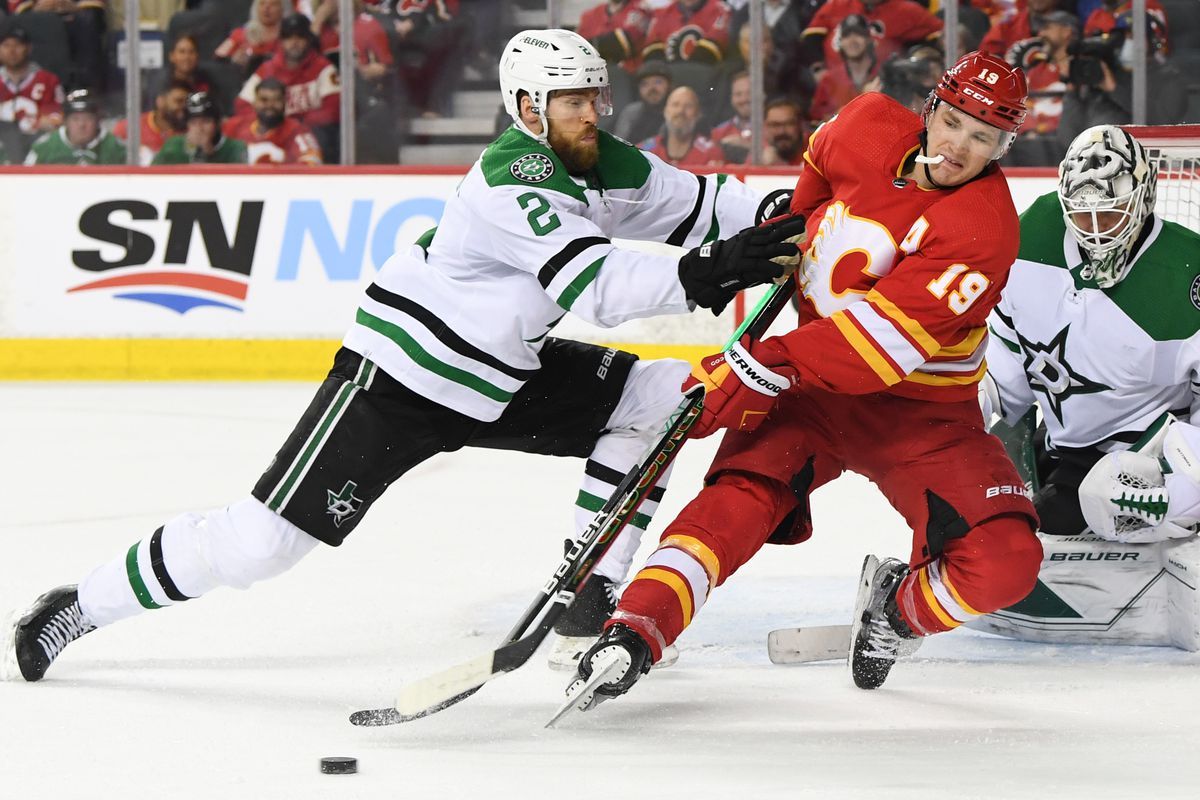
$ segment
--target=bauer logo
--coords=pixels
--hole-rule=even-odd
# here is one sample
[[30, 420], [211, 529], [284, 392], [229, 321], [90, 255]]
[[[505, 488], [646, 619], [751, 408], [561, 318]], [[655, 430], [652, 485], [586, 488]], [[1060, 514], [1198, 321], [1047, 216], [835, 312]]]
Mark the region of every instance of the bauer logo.
[[[263, 211], [264, 201], [242, 201], [235, 219], [224, 219], [215, 201], [168, 201], [161, 215], [153, 204], [138, 200], [116, 200], [97, 203], [86, 208], [79, 217], [79, 232], [106, 248], [72, 250], [72, 261], [77, 268], [102, 275], [69, 288], [68, 293], [114, 290], [113, 298], [158, 305], [183, 315], [194, 308], [207, 306], [242, 312], [247, 294]], [[125, 220], [166, 222], [166, 237], [160, 241], [145, 231], [126, 226]], [[192, 263], [203, 263], [204, 267], [188, 268], [196, 232], [207, 257], [191, 259]]]
[[538, 153], [530, 153], [519, 158], [511, 165], [510, 172], [516, 179], [531, 183], [539, 183], [548, 179], [554, 172], [553, 162], [545, 155]]

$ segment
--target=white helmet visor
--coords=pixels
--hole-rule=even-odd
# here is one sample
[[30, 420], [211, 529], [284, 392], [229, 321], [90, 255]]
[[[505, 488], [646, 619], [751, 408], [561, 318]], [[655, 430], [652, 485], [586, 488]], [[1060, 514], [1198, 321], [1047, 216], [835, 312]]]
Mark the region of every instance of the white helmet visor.
[[612, 115], [613, 109], [610, 88], [606, 85], [596, 88], [566, 89], [551, 92], [544, 113], [547, 120], [564, 120], [579, 119], [593, 116], [602, 117]]

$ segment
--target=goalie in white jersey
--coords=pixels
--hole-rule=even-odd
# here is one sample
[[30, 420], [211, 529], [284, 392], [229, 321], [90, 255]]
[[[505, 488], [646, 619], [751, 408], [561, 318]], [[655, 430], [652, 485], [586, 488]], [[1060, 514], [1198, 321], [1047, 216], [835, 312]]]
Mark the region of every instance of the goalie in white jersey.
[[1036, 402], [1046, 429], [1045, 448], [1032, 472], [1044, 554], [1038, 585], [1024, 601], [974, 623], [985, 630], [1041, 641], [1171, 645], [1200, 650], [1200, 605], [1196, 591], [1200, 550], [1195, 534], [1200, 518], [1200, 429], [1195, 425], [1200, 393], [1200, 234], [1154, 215], [1157, 170], [1136, 138], [1115, 126], [1096, 126], [1075, 138], [1061, 166], [1058, 192], [1039, 198], [1021, 217], [1021, 252], [990, 323], [987, 378], [981, 396], [986, 417], [994, 413], [1015, 424]]
[[[93, 629], [139, 613], [196, 598], [219, 586], [245, 587], [288, 570], [321, 542], [337, 547], [391, 482], [436, 453], [472, 446], [588, 458], [576, 510], [576, 528], [581, 531], [676, 408], [690, 365], [673, 360], [643, 362], [628, 353], [549, 337], [556, 323], [568, 312], [605, 327], [640, 317], [685, 313], [699, 306], [719, 311], [740, 289], [778, 277], [784, 269], [770, 259], [799, 253], [787, 239], [803, 232], [803, 221], [757, 226], [786, 192], [763, 197], [725, 175], [697, 178], [596, 129], [598, 116], [609, 113], [607, 67], [586, 41], [567, 30], [520, 32], [505, 48], [499, 68], [501, 91], [514, 124], [487, 148], [447, 203], [440, 226], [386, 262], [363, 300], [327, 379], [250, 496], [224, 508], [179, 516], [73, 585], [43, 595], [15, 625], [3, 658], [9, 678], [37, 681], [67, 644]], [[596, 635], [614, 605], [611, 587], [622, 580], [664, 486], [659, 482], [566, 615], [561, 632]], [[681, 257], [638, 253], [613, 246], [613, 235], [692, 248]]]

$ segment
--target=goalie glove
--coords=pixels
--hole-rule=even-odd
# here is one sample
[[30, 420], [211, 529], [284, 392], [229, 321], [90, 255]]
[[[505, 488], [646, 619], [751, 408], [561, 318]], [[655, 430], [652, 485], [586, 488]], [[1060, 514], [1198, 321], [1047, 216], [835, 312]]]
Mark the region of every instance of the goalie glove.
[[801, 245], [806, 237], [803, 217], [791, 216], [741, 231], [729, 239], [710, 242], [693, 249], [680, 258], [678, 269], [679, 278], [689, 301], [699, 306], [710, 309], [717, 316], [741, 289], [786, 277], [798, 266]]
[[1081, 512], [1092, 531], [1102, 538], [1123, 543], [1145, 543], [1192, 536], [1200, 525], [1200, 430], [1187, 423], [1176, 422], [1167, 429], [1160, 459], [1129, 451], [1106, 454], [1089, 472], [1081, 484], [1079, 494]]
[[756, 429], [774, 405], [779, 393], [792, 387], [798, 379], [798, 373], [770, 340], [755, 341], [747, 334], [727, 350], [704, 358], [682, 385], [685, 392], [698, 384], [705, 386], [704, 406], [701, 414], [690, 430], [690, 437], [703, 438], [722, 428], [746, 432]]

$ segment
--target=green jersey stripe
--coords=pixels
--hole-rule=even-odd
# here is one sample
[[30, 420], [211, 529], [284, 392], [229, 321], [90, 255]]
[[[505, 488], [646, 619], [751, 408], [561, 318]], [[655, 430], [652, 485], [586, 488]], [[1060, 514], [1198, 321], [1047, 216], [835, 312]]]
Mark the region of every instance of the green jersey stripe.
[[140, 541], [133, 544], [126, 554], [126, 566], [129, 582], [137, 600], [145, 608], [151, 610], [162, 608], [153, 599], [145, 582], [140, 573], [138, 565], [138, 556]]
[[588, 249], [594, 246], [611, 244], [610, 239], [603, 237], [582, 237], [575, 239], [547, 261], [545, 265], [540, 269], [537, 277], [540, 284], [544, 289], [548, 288], [562, 269]]
[[[575, 504], [578, 507], [593, 513], [600, 511], [607, 499], [595, 496], [585, 491], [581, 490], [578, 494]], [[641, 513], [635, 513], [630, 519], [628, 524], [643, 531], [647, 529], [651, 521], [651, 516]]]
[[466, 371], [442, 362], [423, 348], [420, 344], [399, 326], [375, 316], [360, 308], [356, 315], [356, 322], [384, 336], [399, 346], [407, 356], [423, 368], [443, 378], [473, 390], [486, 397], [497, 402], [506, 403], [510, 401], [515, 393], [503, 389]]
[[566, 288], [557, 300], [558, 305], [564, 309], [569, 311], [577, 298], [595, 279], [606, 258], [606, 256], [595, 261], [582, 271]]

